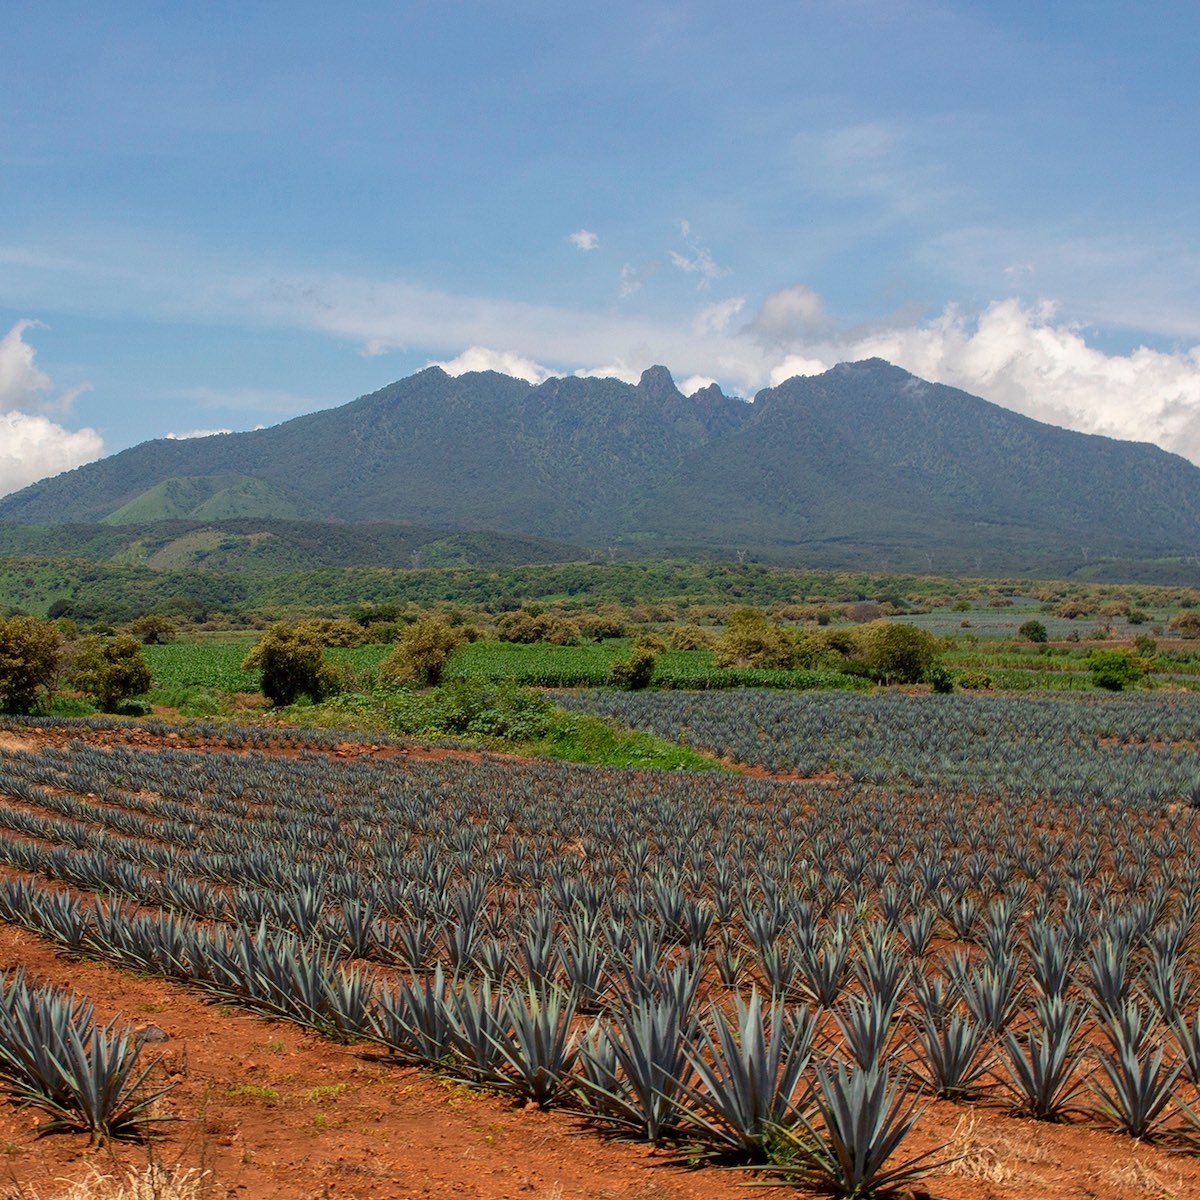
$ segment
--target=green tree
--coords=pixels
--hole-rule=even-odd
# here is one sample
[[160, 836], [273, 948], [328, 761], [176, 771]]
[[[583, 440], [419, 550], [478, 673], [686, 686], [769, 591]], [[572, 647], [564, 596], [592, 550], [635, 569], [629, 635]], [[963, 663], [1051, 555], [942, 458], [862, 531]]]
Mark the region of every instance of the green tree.
[[1046, 626], [1040, 621], [1031, 619], [1023, 623], [1017, 632], [1021, 638], [1032, 643], [1042, 644], [1048, 642], [1048, 632]]
[[41, 696], [48, 708], [61, 676], [64, 661], [63, 642], [60, 632], [53, 623], [28, 616], [17, 615], [0, 621], [0, 711], [15, 713], [29, 713]]
[[920, 682], [937, 660], [937, 643], [935, 638], [926, 631], [907, 623], [880, 621], [865, 627], [860, 634], [864, 664], [875, 679], [886, 684]]
[[614, 661], [610, 667], [609, 678], [613, 686], [628, 690], [639, 690], [648, 686], [653, 676], [657, 661], [656, 653], [649, 645], [635, 644], [627, 658]]
[[94, 699], [103, 711], [113, 711], [126, 701], [149, 690], [152, 683], [151, 673], [144, 659], [140, 643], [132, 636], [126, 634], [113, 637], [89, 636], [80, 641], [74, 659], [71, 677], [74, 686]]
[[728, 619], [725, 630], [718, 641], [714, 656], [714, 665], [720, 668], [739, 667], [786, 668], [793, 665], [796, 653], [796, 640], [789, 631], [769, 621], [762, 611], [750, 608], [736, 610]]
[[1145, 666], [1133, 651], [1122, 649], [1110, 650], [1093, 650], [1085, 661], [1085, 665], [1092, 673], [1092, 681], [1094, 686], [1114, 691], [1119, 691], [1139, 681], [1145, 673]]
[[438, 686], [447, 664], [455, 652], [467, 639], [467, 632], [462, 625], [453, 626], [437, 618], [429, 617], [405, 626], [398, 636], [393, 651], [380, 665], [379, 672], [381, 681], [394, 685]]
[[158, 614], [146, 614], [131, 621], [127, 627], [127, 632], [145, 645], [165, 644], [173, 641], [177, 632], [175, 622], [165, 616]]
[[315, 703], [324, 698], [333, 685], [332, 673], [323, 658], [323, 648], [320, 640], [313, 630], [281, 622], [271, 626], [242, 662], [242, 671], [261, 670], [261, 690], [271, 707], [283, 707], [293, 703], [304, 694]]

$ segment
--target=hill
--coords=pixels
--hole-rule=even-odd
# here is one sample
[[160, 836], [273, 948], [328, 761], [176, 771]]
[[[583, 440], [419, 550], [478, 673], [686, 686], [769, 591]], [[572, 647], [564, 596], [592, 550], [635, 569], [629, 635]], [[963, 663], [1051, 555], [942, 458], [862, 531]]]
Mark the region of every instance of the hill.
[[269, 429], [193, 440], [149, 442], [0, 499], [0, 520], [28, 524], [154, 522], [173, 518], [222, 527], [227, 519], [354, 523], [392, 521], [554, 540], [630, 556], [733, 556], [822, 566], [960, 573], [1067, 575], [1105, 563], [1109, 577], [1137, 561], [1160, 576], [1174, 577], [1200, 534], [1200, 468], [1156, 447], [1071, 432], [1031, 420], [953, 388], [926, 382], [880, 360], [867, 360], [760, 391], [752, 403], [724, 396], [715, 386], [685, 398], [664, 367], [650, 368], [635, 386], [611, 379], [555, 378], [537, 386], [488, 371], [453, 377], [434, 367], [338, 408], [304, 416]]

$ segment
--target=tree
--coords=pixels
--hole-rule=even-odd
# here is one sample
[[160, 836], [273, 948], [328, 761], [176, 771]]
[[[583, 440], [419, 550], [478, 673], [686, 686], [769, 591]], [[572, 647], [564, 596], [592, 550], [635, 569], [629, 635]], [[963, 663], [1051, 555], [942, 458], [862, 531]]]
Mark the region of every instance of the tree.
[[94, 699], [103, 711], [113, 711], [126, 701], [149, 690], [152, 684], [152, 676], [143, 656], [141, 645], [134, 637], [127, 634], [113, 637], [89, 636], [80, 641], [74, 660], [71, 676], [74, 686]]
[[19, 615], [0, 621], [0, 711], [26, 714], [32, 710], [41, 695], [48, 707], [60, 677], [64, 659], [62, 637], [53, 623]]
[[1092, 681], [1095, 686], [1114, 691], [1119, 691], [1141, 679], [1145, 672], [1145, 666], [1132, 651], [1123, 649], [1093, 650], [1085, 661], [1085, 666], [1092, 671]]
[[726, 628], [719, 641], [714, 656], [714, 665], [720, 668], [739, 667], [787, 668], [793, 665], [796, 652], [796, 641], [788, 631], [770, 622], [760, 610], [750, 608], [736, 610], [727, 620]]
[[937, 660], [937, 643], [935, 638], [926, 631], [907, 623], [880, 621], [865, 627], [860, 633], [864, 663], [873, 677], [883, 683], [915, 683], [921, 681]]
[[1042, 644], [1048, 642], [1048, 632], [1046, 626], [1040, 621], [1031, 619], [1023, 623], [1018, 630], [1019, 636], [1025, 640], [1034, 643]]
[[629, 690], [641, 690], [648, 686], [653, 676], [657, 661], [656, 653], [650, 645], [635, 643], [628, 658], [615, 660], [610, 667], [609, 678], [613, 686]]
[[261, 670], [261, 690], [271, 707], [282, 707], [292, 704], [303, 694], [317, 704], [332, 688], [332, 674], [323, 659], [323, 648], [318, 637], [312, 630], [281, 622], [271, 626], [242, 662], [242, 670]]
[[127, 632], [145, 645], [165, 644], [173, 641], [177, 631], [175, 623], [168, 617], [157, 614], [146, 614], [131, 621], [127, 627]]
[[437, 686], [452, 655], [467, 639], [467, 632], [463, 626], [452, 626], [439, 619], [431, 617], [416, 622], [405, 627], [398, 636], [394, 650], [379, 667], [380, 680], [396, 685], [415, 684], [422, 686]]

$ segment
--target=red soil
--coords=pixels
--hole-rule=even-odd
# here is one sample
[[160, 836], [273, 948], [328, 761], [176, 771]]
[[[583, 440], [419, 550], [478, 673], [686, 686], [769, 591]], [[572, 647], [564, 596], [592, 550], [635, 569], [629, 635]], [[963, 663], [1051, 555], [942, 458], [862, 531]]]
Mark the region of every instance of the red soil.
[[[95, 1149], [83, 1135], [38, 1136], [45, 1115], [0, 1102], [0, 1200], [52, 1199], [61, 1181], [83, 1179], [93, 1167], [107, 1174], [153, 1161], [208, 1171], [210, 1198], [252, 1197], [256, 1200], [375, 1200], [458, 1196], [484, 1200], [733, 1200], [750, 1180], [745, 1174], [708, 1166], [695, 1169], [642, 1145], [605, 1140], [571, 1114], [519, 1108], [503, 1097], [470, 1091], [359, 1048], [339, 1046], [287, 1023], [260, 1018], [208, 1002], [179, 986], [95, 963], [70, 960], [41, 939], [18, 928], [0, 925], [0, 969], [24, 964], [33, 976], [87, 994], [105, 1019], [119, 1014], [138, 1024], [154, 1023], [170, 1034], [156, 1078], [177, 1083], [160, 1107], [175, 1119], [151, 1147], [121, 1144]], [[1200, 1197], [1200, 1159], [1083, 1126], [1050, 1126], [1014, 1119], [998, 1109], [938, 1103], [927, 1108], [901, 1157], [950, 1141], [966, 1160], [931, 1177], [913, 1196], [949, 1200], [1134, 1200]], [[133, 726], [113, 736], [84, 731], [88, 741], [194, 746], [185, 736], [159, 736]], [[0, 753], [80, 735], [35, 730], [0, 734]], [[386, 750], [415, 757], [477, 757], [460, 751]], [[332, 752], [348, 756], [379, 751], [350, 741]]]

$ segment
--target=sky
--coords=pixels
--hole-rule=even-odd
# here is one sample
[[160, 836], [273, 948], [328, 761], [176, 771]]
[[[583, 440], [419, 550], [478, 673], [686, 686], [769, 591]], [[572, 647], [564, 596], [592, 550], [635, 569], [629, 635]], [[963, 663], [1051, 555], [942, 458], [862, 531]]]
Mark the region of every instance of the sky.
[[1200, 7], [1189, 2], [834, 0], [552, 3], [535, 0], [356, 3], [48, 3], [7, 7], [0, 39], [0, 493], [151, 438], [251, 429], [346, 402], [437, 362], [450, 372], [491, 368], [535, 380], [578, 372], [633, 379], [661, 362], [688, 394], [712, 381], [743, 398], [787, 378], [873, 355], [1056, 425], [1158, 444], [1200, 463], [1200, 238], [1197, 231]]

